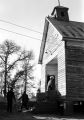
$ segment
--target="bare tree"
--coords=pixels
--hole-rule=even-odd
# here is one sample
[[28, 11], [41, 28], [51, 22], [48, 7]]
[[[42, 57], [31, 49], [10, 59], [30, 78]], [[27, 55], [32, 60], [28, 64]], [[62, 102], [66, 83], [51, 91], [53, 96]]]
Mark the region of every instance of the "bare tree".
[[[27, 84], [29, 79], [32, 79], [33, 80], [32, 72], [33, 70], [33, 65], [31, 65], [31, 61], [33, 58], [33, 52], [31, 51], [30, 50], [29, 55], [29, 57], [24, 59], [24, 61], [22, 67], [24, 71], [25, 74], [24, 77], [25, 86], [24, 87], [25, 91], [27, 91]], [[26, 51], [24, 51], [24, 57], [29, 53], [27, 51]]]
[[[3, 73], [4, 77], [4, 96], [6, 96], [6, 89], [9, 84], [13, 86], [14, 88], [15, 83], [19, 80], [17, 79], [21, 78], [23, 75], [24, 81], [27, 81], [27, 79], [33, 79], [32, 72], [33, 65], [32, 67], [31, 62], [33, 60], [34, 56], [32, 51], [29, 51], [21, 50], [20, 46], [19, 46], [12, 41], [6, 40], [3, 42], [4, 43], [0, 45], [0, 63], [1, 73]], [[16, 65], [19, 65], [20, 62], [22, 66], [22, 69], [17, 71], [16, 74], [12, 80], [11, 78], [11, 74], [14, 69], [16, 69]], [[28, 82], [25, 82], [25, 87], [27, 83]], [[15, 54], [17, 57], [16, 56], [14, 60], [14, 58]]]
[[[20, 56], [21, 58], [20, 59], [23, 59], [23, 61], [20, 62], [22, 63], [21, 70], [18, 71], [18, 72], [17, 71], [12, 82], [11, 82], [12, 87], [14, 87], [18, 80], [21, 79], [23, 80], [24, 83], [24, 89], [26, 91], [27, 88], [27, 83], [30, 87], [34, 87], [34, 83], [32, 84], [32, 82], [28, 80], [33, 80], [34, 78], [32, 73], [33, 72], [33, 67], [34, 65], [32, 64], [32, 62], [31, 62], [34, 59], [34, 56], [32, 51], [26, 51], [25, 50], [22, 52], [22, 55]], [[24, 58], [24, 59], [23, 58]]]
[[[4, 44], [0, 44], [0, 67], [2, 67], [2, 71], [4, 75], [4, 95], [6, 95], [6, 84], [9, 71], [13, 68], [9, 68], [10, 64], [9, 61], [10, 56], [13, 54], [17, 53], [20, 49], [21, 48], [14, 43], [14, 42], [7, 40], [6, 40], [2, 43]], [[14, 65], [13, 66], [14, 68]]]

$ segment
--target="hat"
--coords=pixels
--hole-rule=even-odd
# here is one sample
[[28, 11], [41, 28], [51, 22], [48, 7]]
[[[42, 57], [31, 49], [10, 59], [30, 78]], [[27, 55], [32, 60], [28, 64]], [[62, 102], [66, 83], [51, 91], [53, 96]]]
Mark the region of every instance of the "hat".
[[54, 76], [50, 76], [50, 79], [54, 79]]

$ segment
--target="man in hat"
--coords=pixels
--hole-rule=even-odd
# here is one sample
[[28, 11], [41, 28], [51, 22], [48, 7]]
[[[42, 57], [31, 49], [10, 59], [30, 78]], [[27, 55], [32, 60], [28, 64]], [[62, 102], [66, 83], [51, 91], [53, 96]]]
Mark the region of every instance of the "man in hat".
[[24, 92], [20, 98], [21, 100], [22, 98], [22, 102], [21, 109], [21, 111], [23, 107], [24, 108], [28, 109], [28, 105], [29, 99], [28, 94], [27, 96], [26, 91], [24, 91]]
[[13, 90], [13, 89], [14, 88], [10, 87], [8, 92], [7, 95], [7, 110], [8, 112], [12, 112], [13, 98], [15, 101], [15, 96]]

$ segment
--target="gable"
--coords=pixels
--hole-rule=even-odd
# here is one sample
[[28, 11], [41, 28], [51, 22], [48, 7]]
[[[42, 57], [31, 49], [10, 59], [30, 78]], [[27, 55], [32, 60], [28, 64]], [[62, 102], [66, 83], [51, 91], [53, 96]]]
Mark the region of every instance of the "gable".
[[61, 44], [62, 36], [56, 28], [49, 22], [49, 24], [47, 34], [45, 45], [43, 57], [43, 62], [49, 58], [49, 57], [53, 55], [53, 54], [58, 48]]
[[45, 23], [43, 35], [42, 41], [40, 49], [39, 62], [39, 64], [41, 64], [43, 60], [43, 58], [46, 59], [49, 55], [53, 54], [56, 50], [58, 45], [60, 44], [60, 40], [62, 40], [62, 36], [59, 32], [53, 25], [50, 21], [49, 22], [47, 18], [46, 17]]

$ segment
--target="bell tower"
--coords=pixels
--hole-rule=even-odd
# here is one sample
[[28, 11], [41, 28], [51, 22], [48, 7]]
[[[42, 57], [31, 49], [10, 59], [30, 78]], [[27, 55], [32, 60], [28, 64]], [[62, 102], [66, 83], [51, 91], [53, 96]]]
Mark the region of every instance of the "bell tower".
[[60, 6], [60, 1], [58, 0], [58, 3], [59, 5], [55, 7], [54, 8], [51, 14], [52, 15], [58, 20], [67, 21], [69, 21], [68, 10], [68, 8], [66, 7]]

